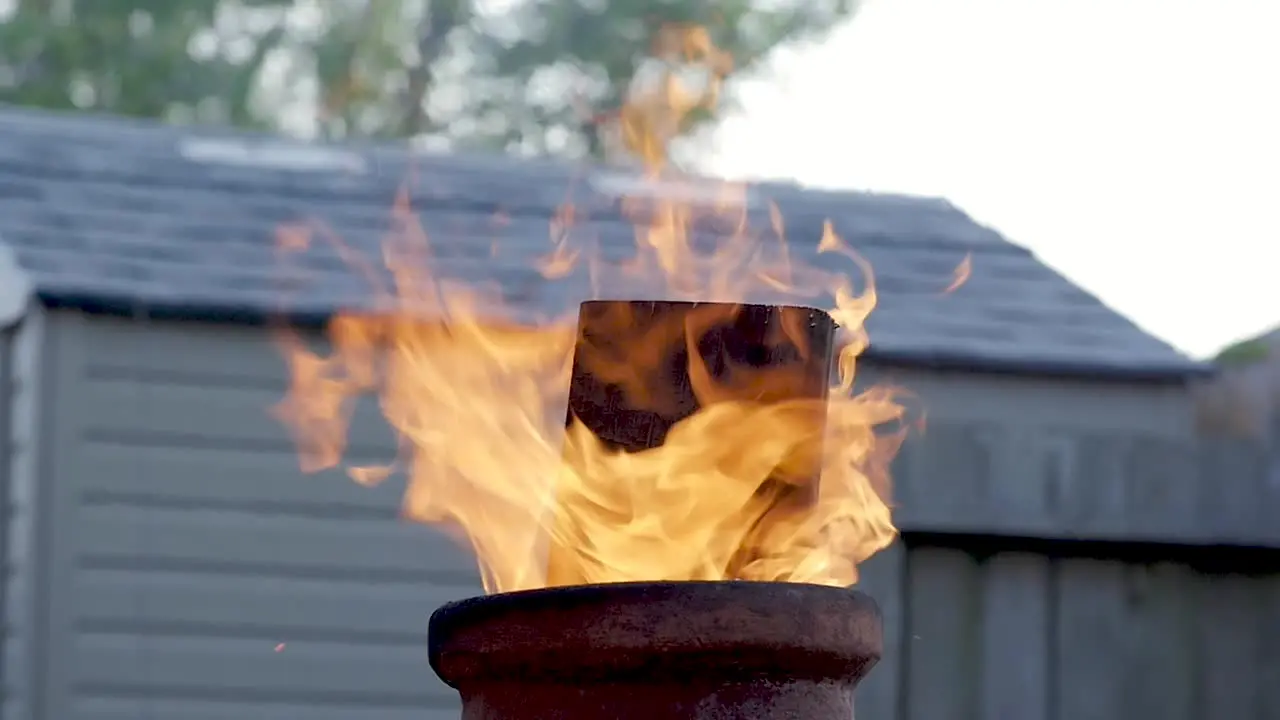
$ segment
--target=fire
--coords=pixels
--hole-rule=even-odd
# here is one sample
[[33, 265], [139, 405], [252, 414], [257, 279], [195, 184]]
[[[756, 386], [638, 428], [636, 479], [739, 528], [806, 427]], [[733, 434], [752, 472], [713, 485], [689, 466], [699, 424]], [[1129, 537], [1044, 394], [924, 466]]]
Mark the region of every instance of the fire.
[[[331, 354], [317, 355], [291, 332], [279, 336], [291, 371], [291, 388], [275, 412], [294, 434], [305, 471], [341, 464], [353, 403], [373, 393], [402, 450], [389, 466], [351, 468], [356, 481], [375, 484], [395, 470], [408, 474], [403, 510], [408, 519], [444, 526], [473, 549], [488, 593], [557, 585], [642, 580], [771, 580], [837, 585], [856, 583], [858, 563], [893, 541], [887, 466], [900, 441], [903, 410], [887, 388], [854, 393], [856, 359], [868, 342], [863, 326], [876, 301], [871, 271], [827, 223], [817, 249], [860, 270], [862, 289], [846, 274], [791, 261], [780, 213], [772, 212], [771, 238], [754, 237], [747, 227], [743, 187], [721, 183], [713, 196], [689, 203], [662, 190], [675, 182], [696, 182], [670, 169], [669, 148], [691, 111], [714, 100], [730, 64], [701, 28], [670, 27], [655, 41], [655, 60], [664, 70], [636, 88], [617, 118], [622, 143], [644, 162], [646, 189], [626, 199], [625, 211], [635, 224], [636, 253], [625, 262], [608, 262], [572, 233], [581, 213], [567, 206], [552, 220], [552, 247], [538, 267], [549, 283], [584, 267], [597, 293], [694, 302], [664, 316], [637, 316], [636, 305], [606, 302], [593, 309], [592, 332], [625, 343], [596, 342], [579, 330], [576, 305], [556, 316], [532, 319], [502, 300], [500, 290], [456, 281], [433, 270], [430, 245], [402, 192], [395, 206], [396, 223], [382, 254], [392, 282], [379, 290], [381, 311], [340, 314], [330, 323]], [[778, 314], [759, 334], [762, 350], [790, 360], [761, 365], [738, 361], [705, 340], [739, 318], [760, 298], [797, 305], [821, 305], [840, 328], [836, 383], [802, 309]], [[578, 372], [607, 387], [632, 410], [665, 422], [660, 443], [627, 448], [576, 413], [565, 421], [576, 361]], [[725, 239], [708, 244], [690, 230], [700, 220], [732, 228]], [[294, 252], [304, 245], [294, 227], [281, 240]], [[687, 389], [669, 381], [675, 357]]]

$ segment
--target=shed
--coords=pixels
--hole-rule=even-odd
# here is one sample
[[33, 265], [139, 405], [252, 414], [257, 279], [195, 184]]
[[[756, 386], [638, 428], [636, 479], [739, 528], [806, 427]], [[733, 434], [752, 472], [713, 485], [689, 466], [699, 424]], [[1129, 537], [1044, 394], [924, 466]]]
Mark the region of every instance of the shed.
[[[434, 605], [479, 590], [469, 559], [430, 529], [395, 521], [398, 487], [360, 488], [337, 474], [303, 477], [284, 430], [265, 412], [283, 393], [286, 370], [262, 323], [279, 305], [272, 273], [274, 233], [283, 224], [317, 217], [358, 248], [375, 246], [409, 165], [405, 151], [389, 147], [320, 147], [238, 132], [171, 127], [117, 118], [0, 108], [0, 401], [0, 479], [6, 504], [3, 688], [4, 720], [400, 720], [455, 717], [453, 693], [435, 680], [425, 662], [424, 623]], [[943, 200], [809, 189], [768, 182], [751, 187], [755, 199], [777, 202], [793, 237], [817, 236], [827, 217], [875, 266], [881, 295], [864, 371], [870, 379], [890, 378], [916, 391], [930, 412], [931, 430], [902, 460], [899, 522], [905, 530], [1060, 535], [1175, 532], [1181, 517], [1144, 526], [1108, 499], [1115, 488], [1081, 486], [1084, 466], [1117, 435], [1182, 441], [1195, 425], [1188, 380], [1208, 369], [1152, 337], [1019, 247]], [[486, 260], [490, 236], [534, 253], [577, 170], [548, 162], [433, 154], [419, 158], [413, 204], [453, 271], [496, 280], [531, 303], [549, 292], [523, 262]], [[339, 260], [318, 258], [311, 269], [324, 276], [298, 302], [317, 319], [358, 300], [361, 292]], [[630, 243], [629, 228], [608, 214], [623, 175], [601, 169], [588, 171], [574, 202], [597, 208], [602, 236]], [[355, 425], [352, 453], [373, 457], [392, 450], [391, 440], [371, 414]], [[897, 553], [889, 552], [866, 579], [873, 592], [901, 593]], [[971, 281], [945, 297], [939, 293], [965, 255], [973, 257]], [[892, 643], [901, 631], [900, 600], [884, 599]], [[888, 689], [866, 700], [893, 717]]]

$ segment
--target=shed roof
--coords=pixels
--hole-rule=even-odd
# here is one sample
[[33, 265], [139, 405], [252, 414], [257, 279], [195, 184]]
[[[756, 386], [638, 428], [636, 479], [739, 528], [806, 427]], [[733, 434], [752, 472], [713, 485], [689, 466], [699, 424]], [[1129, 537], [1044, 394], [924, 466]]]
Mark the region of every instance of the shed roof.
[[[593, 217], [591, 228], [606, 251], [632, 248], [633, 230], [618, 213], [613, 183], [626, 178], [617, 169], [582, 169], [547, 161], [455, 155], [412, 156], [401, 147], [320, 146], [234, 131], [183, 128], [99, 115], [65, 114], [0, 106], [0, 242], [16, 261], [8, 287], [26, 287], [45, 304], [99, 311], [254, 321], [280, 311], [279, 265], [274, 249], [276, 231], [284, 224], [316, 221], [333, 230], [346, 244], [374, 256], [390, 223], [393, 199], [413, 167], [412, 201], [446, 274], [468, 280], [494, 281], [526, 305], [560, 304], [590, 296], [586, 283], [573, 279], [550, 284], [530, 267], [531, 258], [548, 250], [548, 221], [572, 189], [574, 204]], [[890, 195], [825, 191], [768, 183], [750, 188], [762, 211], [767, 198], [780, 208], [790, 237], [817, 239], [826, 219], [872, 263], [881, 300], [869, 323], [871, 356], [886, 362], [1017, 372], [1176, 379], [1207, 368], [1183, 356], [995, 232], [943, 200]], [[290, 294], [292, 310], [321, 317], [368, 299], [367, 287], [336, 254], [310, 254], [306, 259], [310, 282]], [[972, 258], [973, 275], [961, 288], [943, 296], [954, 268], [968, 253]], [[793, 241], [794, 250], [806, 253], [810, 243]], [[495, 239], [503, 252], [490, 257]]]

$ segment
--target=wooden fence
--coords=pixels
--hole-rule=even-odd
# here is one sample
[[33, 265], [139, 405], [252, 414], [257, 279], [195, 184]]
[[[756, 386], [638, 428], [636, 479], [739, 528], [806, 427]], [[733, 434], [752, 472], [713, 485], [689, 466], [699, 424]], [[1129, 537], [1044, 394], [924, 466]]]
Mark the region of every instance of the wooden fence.
[[[1151, 438], [1048, 438], [1020, 443], [997, 443], [970, 428], [933, 428], [917, 453], [903, 457], [898, 470], [901, 540], [864, 564], [861, 586], [881, 603], [886, 627], [885, 656], [858, 693], [857, 716], [863, 720], [1257, 720], [1280, 720], [1280, 492], [1267, 450], [1243, 442], [1211, 441], [1190, 445]], [[1006, 469], [983, 476], [982, 469]]]

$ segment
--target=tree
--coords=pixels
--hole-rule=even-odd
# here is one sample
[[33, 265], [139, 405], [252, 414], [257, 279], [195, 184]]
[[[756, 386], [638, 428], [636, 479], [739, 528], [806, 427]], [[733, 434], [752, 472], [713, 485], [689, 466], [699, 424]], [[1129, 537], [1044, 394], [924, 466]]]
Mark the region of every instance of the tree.
[[[715, 44], [734, 58], [738, 71], [751, 69], [777, 45], [812, 37], [852, 12], [855, 0], [518, 0], [507, 3], [453, 0], [10, 0], [7, 17], [0, 9], [0, 102], [61, 109], [84, 109], [169, 120], [265, 128], [336, 138], [419, 138], [439, 144], [535, 154], [601, 154], [605, 148], [601, 121], [620, 105], [664, 27], [701, 25]], [[693, 124], [713, 118], [714, 112], [704, 109]]]
[[[481, 115], [502, 118], [500, 138], [505, 145], [539, 152], [602, 153], [603, 145], [598, 118], [621, 106], [636, 77], [641, 58], [653, 54], [652, 42], [661, 40], [663, 27], [705, 27], [714, 46], [732, 58], [737, 72], [751, 71], [779, 44], [810, 39], [852, 13], [856, 0], [796, 0], [792, 2], [741, 0], [528, 0], [515, 12], [508, 32], [492, 30], [483, 34], [480, 56], [485, 75], [493, 80], [493, 90], [475, 100]], [[714, 117], [715, 108], [702, 107], [693, 127]]]
[[255, 110], [252, 100], [258, 77], [270, 52], [286, 31], [280, 22], [261, 22], [253, 13], [274, 10], [277, 17], [293, 1], [235, 3], [244, 13], [240, 19], [227, 14], [228, 5], [204, 0], [15, 0], [0, 26], [0, 102], [56, 109], [96, 110], [124, 115], [270, 128], [269, 115]]

